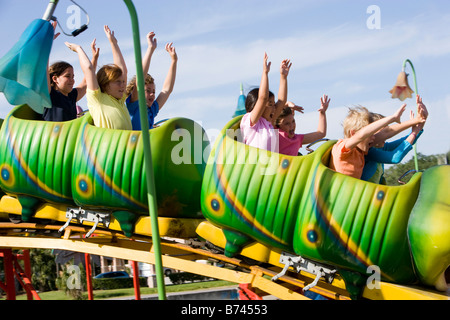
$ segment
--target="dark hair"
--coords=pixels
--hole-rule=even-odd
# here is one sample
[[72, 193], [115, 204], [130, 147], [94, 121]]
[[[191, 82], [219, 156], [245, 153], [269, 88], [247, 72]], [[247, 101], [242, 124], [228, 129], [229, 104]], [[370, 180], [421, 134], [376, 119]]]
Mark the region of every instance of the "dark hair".
[[275, 128], [279, 128], [279, 127], [281, 120], [288, 116], [293, 114], [292, 109], [289, 107], [285, 107], [282, 111], [281, 113], [276, 120], [275, 124]]
[[[259, 88], [255, 88], [248, 93], [246, 99], [245, 106], [247, 113], [251, 112], [253, 109], [258, 99], [259, 95]], [[274, 95], [273, 93], [269, 91], [269, 97], [274, 97]]]
[[48, 70], [50, 81], [51, 86], [56, 90], [56, 85], [53, 81], [53, 76], [59, 77], [60, 76], [64, 73], [64, 71], [70, 67], [73, 68], [73, 66], [72, 65], [68, 63], [63, 61], [59, 61], [51, 65]]

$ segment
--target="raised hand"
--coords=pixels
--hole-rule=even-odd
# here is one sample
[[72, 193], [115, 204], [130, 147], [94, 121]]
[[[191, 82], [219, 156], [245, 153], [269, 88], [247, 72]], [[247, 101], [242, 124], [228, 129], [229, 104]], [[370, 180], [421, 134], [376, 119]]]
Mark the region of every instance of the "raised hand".
[[417, 95], [416, 100], [417, 105], [418, 109], [418, 116], [419, 116], [425, 121], [428, 117], [428, 111], [426, 107], [423, 103], [422, 99], [420, 95]]
[[293, 110], [291, 111], [296, 111], [302, 113], [304, 113], [304, 108], [293, 103], [294, 102], [288, 101], [286, 104], [286, 106], [291, 108]]
[[91, 44], [91, 48], [93, 57], [93, 60], [97, 61], [99, 56], [100, 48], [96, 48], [96, 40], [95, 37]]
[[[54, 31], [56, 31], [57, 21], [51, 21], [51, 24], [54, 29]], [[53, 40], [55, 40], [59, 37], [60, 33], [59, 31], [58, 33], [54, 34], [54, 36]]]
[[104, 28], [105, 33], [108, 39], [111, 43], [116, 43], [117, 45], [117, 40], [114, 35], [114, 31], [113, 31], [108, 27], [110, 26], [105, 25]]
[[269, 73], [270, 72], [271, 62], [268, 61], [268, 57], [267, 53], [265, 53], [264, 58], [264, 63], [263, 70], [265, 73]]
[[292, 65], [290, 59], [284, 59], [281, 64], [280, 71], [281, 75], [283, 75], [287, 77], [289, 73], [290, 69]]
[[403, 104], [393, 115], [393, 122], [401, 123], [401, 117], [404, 112], [406, 109], [406, 104]]
[[65, 41], [65, 45], [71, 50], [75, 52], [78, 52], [78, 49], [81, 48], [80, 45], [72, 43], [66, 42]]
[[178, 59], [177, 54], [175, 48], [174, 46], [173, 48], [173, 43], [167, 43], [165, 47], [165, 49], [170, 55], [172, 59], [172, 60], [177, 61]]
[[324, 96], [320, 99], [321, 101], [321, 107], [318, 111], [322, 113], [325, 113], [327, 110], [329, 106], [330, 101], [331, 101], [328, 97], [327, 95], [322, 95]]
[[155, 36], [156, 36], [154, 32], [152, 31], [153, 32], [149, 32], [146, 37], [147, 38], [148, 48], [150, 48], [152, 51], [153, 52], [156, 50], [157, 46], [157, 40]]

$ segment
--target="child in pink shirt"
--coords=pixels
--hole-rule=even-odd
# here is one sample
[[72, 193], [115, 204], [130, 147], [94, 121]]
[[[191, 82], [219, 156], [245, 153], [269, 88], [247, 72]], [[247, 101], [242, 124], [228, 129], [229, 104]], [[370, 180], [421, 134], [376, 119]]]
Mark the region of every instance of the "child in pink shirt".
[[278, 136], [275, 131], [273, 126], [275, 121], [286, 103], [287, 99], [287, 78], [291, 65], [290, 60], [283, 60], [280, 71], [281, 76], [278, 100], [275, 104], [274, 95], [269, 93], [269, 84], [268, 75], [271, 64], [268, 60], [267, 54], [265, 52], [263, 72], [260, 88], [250, 91], [246, 100], [246, 112], [241, 121], [240, 128], [244, 143], [257, 148], [278, 152]]
[[326, 114], [330, 101], [327, 95], [324, 95], [321, 99], [321, 107], [319, 110], [319, 123], [317, 131], [306, 134], [295, 134], [296, 126], [294, 115], [294, 110], [303, 113], [303, 108], [295, 105], [291, 102], [288, 102], [286, 107], [282, 111], [275, 124], [275, 128], [279, 129], [279, 153], [293, 156], [297, 156], [299, 150], [303, 144], [308, 144], [324, 138], [326, 135], [327, 127]]

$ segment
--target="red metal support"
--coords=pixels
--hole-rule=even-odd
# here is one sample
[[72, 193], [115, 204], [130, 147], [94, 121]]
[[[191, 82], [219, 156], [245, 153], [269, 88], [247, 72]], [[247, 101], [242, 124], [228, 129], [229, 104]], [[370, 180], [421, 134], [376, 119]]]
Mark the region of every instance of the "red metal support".
[[239, 287], [239, 300], [263, 300], [263, 298], [258, 295], [254, 292], [253, 293], [252, 288], [250, 284], [240, 284]]
[[31, 277], [28, 277], [18, 262], [19, 257], [20, 258], [24, 259], [22, 255], [16, 255], [18, 256], [13, 256], [14, 264], [14, 271], [16, 278], [19, 282], [21, 286], [25, 289], [27, 296], [27, 300], [33, 300], [34, 297], [37, 300], [41, 300], [41, 299], [32, 285], [31, 281]]
[[141, 300], [140, 290], [139, 275], [139, 267], [138, 262], [134, 261], [132, 262], [133, 274], [133, 282], [134, 286], [135, 298], [137, 300]]
[[86, 277], [88, 296], [88, 300], [94, 300], [93, 290], [92, 281], [92, 272], [90, 260], [90, 254], [86, 253], [85, 252], [85, 257], [86, 273]]
[[[0, 282], [0, 288], [6, 292], [8, 300], [16, 300], [15, 283], [16, 279], [26, 292], [28, 300], [41, 300], [41, 299], [32, 285], [31, 280], [31, 268], [29, 250], [23, 250], [23, 254], [13, 254], [12, 249], [4, 249], [0, 251], [0, 257], [4, 257], [5, 273], [5, 283]], [[23, 270], [18, 261], [19, 260], [24, 260], [24, 268]]]
[[18, 255], [14, 257], [14, 270], [16, 278], [24, 289], [25, 289], [27, 296], [27, 300], [33, 300], [33, 298], [36, 298], [36, 300], [41, 300], [41, 299], [34, 288], [33, 287], [31, 281], [31, 277], [28, 277], [18, 262], [19, 257], [20, 258], [24, 259], [23, 255]]
[[12, 249], [4, 249], [0, 251], [2, 251], [4, 260], [5, 283], [2, 287], [3, 289], [6, 293], [6, 300], [16, 300], [15, 283], [14, 271], [13, 262], [13, 258]]
[[33, 297], [33, 296], [39, 300], [41, 300], [34, 289], [31, 284], [32, 275], [30, 257], [30, 250], [23, 250], [22, 259], [24, 263], [24, 274], [27, 279], [28, 280], [23, 279], [28, 282], [30, 283], [28, 284], [32, 286], [31, 287], [32, 291], [30, 293], [27, 289], [27, 299], [32, 301]]

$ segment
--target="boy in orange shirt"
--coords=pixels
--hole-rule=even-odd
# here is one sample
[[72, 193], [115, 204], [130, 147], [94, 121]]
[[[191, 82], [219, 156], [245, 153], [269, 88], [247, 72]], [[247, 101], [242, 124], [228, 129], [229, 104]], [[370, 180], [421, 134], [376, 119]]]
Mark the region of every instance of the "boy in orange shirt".
[[330, 164], [330, 168], [335, 171], [344, 174], [360, 179], [361, 177], [365, 162], [364, 157], [367, 153], [374, 138], [375, 133], [392, 123], [396, 122], [400, 123], [400, 119], [406, 108], [406, 103], [392, 115], [371, 123], [370, 122], [370, 113], [365, 107], [359, 107], [349, 110], [349, 114], [344, 121], [343, 125], [345, 138], [340, 140], [333, 146]]

